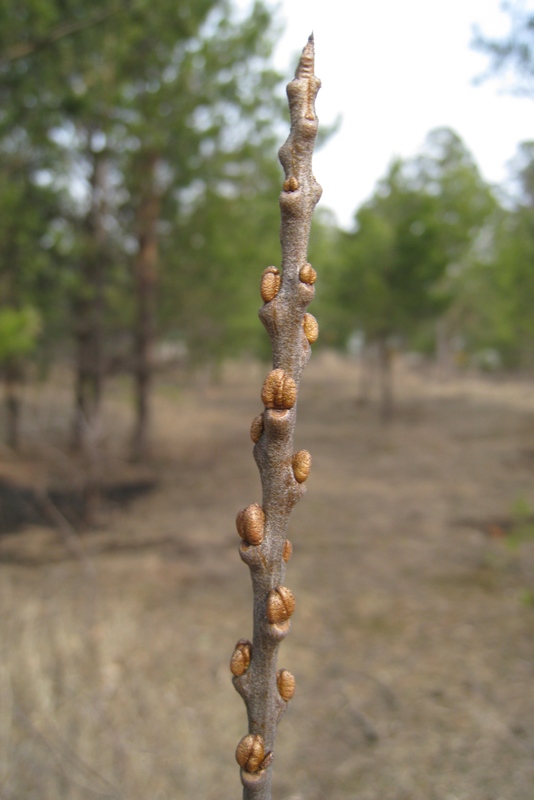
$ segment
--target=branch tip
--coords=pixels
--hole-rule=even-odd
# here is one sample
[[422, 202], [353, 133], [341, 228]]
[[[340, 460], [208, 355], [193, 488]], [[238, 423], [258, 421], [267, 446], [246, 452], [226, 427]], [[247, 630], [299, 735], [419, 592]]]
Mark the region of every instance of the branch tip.
[[310, 35], [306, 44], [302, 51], [301, 57], [295, 74], [295, 79], [303, 79], [308, 78], [314, 75], [314, 60], [315, 56], [314, 39], [313, 31]]

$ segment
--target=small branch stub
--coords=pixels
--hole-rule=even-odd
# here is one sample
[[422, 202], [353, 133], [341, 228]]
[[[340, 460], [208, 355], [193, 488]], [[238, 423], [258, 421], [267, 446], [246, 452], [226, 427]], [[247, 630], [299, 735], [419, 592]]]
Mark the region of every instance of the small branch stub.
[[263, 413], [254, 418], [251, 424], [250, 432], [250, 436], [253, 442], [256, 443], [260, 440], [264, 427]]
[[286, 540], [284, 544], [283, 553], [283, 560], [287, 563], [290, 559], [293, 551], [293, 547], [291, 542], [290, 540]]

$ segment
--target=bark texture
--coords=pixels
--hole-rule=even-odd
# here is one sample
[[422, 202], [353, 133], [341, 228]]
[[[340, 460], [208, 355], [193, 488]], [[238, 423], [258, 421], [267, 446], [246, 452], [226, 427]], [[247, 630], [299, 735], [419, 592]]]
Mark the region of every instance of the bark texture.
[[87, 245], [82, 266], [81, 283], [74, 304], [74, 330], [76, 346], [75, 404], [72, 433], [72, 450], [81, 451], [88, 447], [87, 440], [98, 437], [99, 420], [104, 372], [104, 292], [106, 261], [106, 233], [105, 228], [107, 167], [105, 153], [92, 153], [91, 207], [85, 223], [85, 236]]
[[132, 456], [134, 460], [142, 460], [147, 456], [150, 418], [149, 402], [152, 378], [152, 352], [154, 337], [155, 299], [158, 274], [158, 235], [157, 226], [160, 212], [161, 196], [156, 186], [155, 175], [158, 159], [157, 154], [149, 153], [143, 165], [143, 170], [146, 183], [142, 192], [136, 217], [137, 231], [139, 248], [135, 264], [136, 298], [137, 313], [134, 336], [134, 371], [136, 416], [132, 438]]
[[312, 156], [318, 125], [314, 104], [321, 82], [314, 76], [314, 44], [312, 35], [302, 53], [294, 80], [287, 87], [291, 121], [290, 135], [278, 154], [285, 173], [283, 190], [280, 196], [282, 264], [281, 274], [275, 267], [268, 267], [262, 276], [261, 293], [264, 303], [259, 315], [270, 336], [273, 353], [273, 369], [266, 377], [262, 392], [264, 411], [252, 422], [251, 437], [255, 443], [254, 456], [260, 472], [263, 496], [261, 506], [252, 504], [238, 514], [237, 527], [241, 538], [240, 555], [251, 571], [253, 590], [253, 641], [238, 641], [231, 662], [234, 685], [245, 701], [250, 732], [238, 743], [236, 758], [240, 766], [244, 800], [267, 800], [271, 799], [272, 763], [277, 725], [294, 691], [294, 678], [287, 670], [276, 671], [279, 645], [288, 633], [295, 602], [292, 592], [284, 584], [286, 564], [291, 554], [291, 546], [286, 537], [289, 513], [305, 491], [304, 483], [312, 461], [306, 451], [293, 452], [293, 442], [300, 377], [311, 353], [310, 344], [317, 339], [317, 322], [306, 310], [314, 295], [315, 270], [306, 261], [312, 214], [322, 192], [312, 173]]

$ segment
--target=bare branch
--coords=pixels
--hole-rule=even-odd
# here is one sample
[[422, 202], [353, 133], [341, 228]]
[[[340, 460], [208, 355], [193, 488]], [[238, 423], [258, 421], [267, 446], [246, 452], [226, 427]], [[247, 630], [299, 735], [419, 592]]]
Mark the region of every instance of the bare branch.
[[273, 370], [266, 376], [261, 395], [266, 410], [252, 422], [251, 437], [255, 443], [254, 455], [262, 481], [262, 505], [252, 504], [238, 514], [237, 528], [242, 540], [239, 553], [251, 571], [254, 604], [253, 641], [239, 640], [231, 662], [234, 685], [245, 701], [250, 731], [239, 743], [236, 754], [241, 770], [244, 800], [271, 800], [272, 763], [277, 725], [294, 692], [295, 682], [290, 672], [277, 669], [278, 648], [289, 631], [295, 602], [292, 592], [284, 584], [286, 564], [291, 554], [291, 546], [287, 538], [288, 518], [293, 507], [305, 491], [304, 483], [309, 473], [312, 459], [307, 451], [293, 452], [297, 397], [301, 375], [311, 353], [310, 345], [318, 336], [317, 322], [306, 310], [314, 295], [315, 270], [306, 261], [312, 214], [322, 192], [312, 173], [312, 156], [318, 125], [314, 104], [321, 82], [314, 76], [314, 43], [312, 35], [303, 51], [294, 79], [287, 87], [291, 121], [290, 135], [278, 154], [286, 175], [280, 199], [281, 224], [282, 271], [270, 266], [264, 271], [261, 283], [262, 306], [260, 317], [270, 336], [273, 353]]

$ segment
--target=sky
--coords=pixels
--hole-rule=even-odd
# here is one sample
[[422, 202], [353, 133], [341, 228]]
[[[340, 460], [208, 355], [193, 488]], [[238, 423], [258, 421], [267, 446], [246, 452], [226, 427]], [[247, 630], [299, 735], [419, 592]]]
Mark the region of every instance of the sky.
[[314, 172], [324, 191], [320, 206], [332, 208], [340, 225], [351, 227], [355, 211], [369, 196], [395, 156], [410, 157], [420, 148], [429, 130], [442, 126], [452, 127], [470, 149], [486, 181], [500, 185], [508, 175], [507, 164], [513, 157], [519, 142], [534, 138], [534, 101], [505, 94], [499, 81], [494, 79], [474, 86], [474, 79], [485, 71], [489, 59], [470, 48], [475, 23], [487, 37], [504, 37], [509, 29], [509, 16], [501, 11], [501, 0], [280, 0], [278, 17], [286, 27], [276, 46], [275, 64], [291, 80], [299, 53], [313, 30], [316, 50], [316, 75], [323, 81], [316, 106], [320, 121], [329, 124], [341, 116], [340, 129], [314, 158]]

